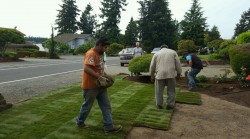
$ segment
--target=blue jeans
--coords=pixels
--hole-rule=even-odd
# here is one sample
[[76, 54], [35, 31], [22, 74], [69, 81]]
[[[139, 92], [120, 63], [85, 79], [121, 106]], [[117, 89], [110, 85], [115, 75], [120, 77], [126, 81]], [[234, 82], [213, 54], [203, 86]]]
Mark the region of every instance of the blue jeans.
[[84, 101], [81, 107], [79, 116], [77, 117], [76, 122], [77, 120], [77, 125], [83, 124], [85, 121], [92, 107], [95, 100], [96, 98], [98, 102], [98, 104], [102, 112], [103, 118], [103, 126], [104, 130], [109, 130], [113, 129], [113, 124], [111, 112], [111, 108], [110, 101], [108, 96], [107, 89], [94, 89], [88, 90], [84, 89], [83, 91], [83, 95]]
[[188, 74], [188, 84], [189, 88], [195, 88], [196, 86], [195, 80], [196, 76], [201, 70], [202, 69], [198, 69], [192, 68], [190, 72]]

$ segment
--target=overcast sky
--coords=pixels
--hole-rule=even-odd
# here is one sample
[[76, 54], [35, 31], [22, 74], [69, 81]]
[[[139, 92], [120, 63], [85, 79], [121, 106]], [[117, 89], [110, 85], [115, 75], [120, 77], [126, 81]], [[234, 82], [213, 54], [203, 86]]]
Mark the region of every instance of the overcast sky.
[[[56, 26], [55, 22], [58, 11], [56, 10], [61, 10], [60, 5], [62, 4], [62, 0], [0, 0], [1, 3], [0, 8], [0, 27], [13, 28], [16, 26], [19, 31], [23, 32], [26, 36], [43, 37], [50, 37], [51, 33], [51, 25]], [[204, 13], [204, 17], [207, 17], [207, 22], [210, 30], [213, 25], [216, 25], [220, 31], [222, 39], [230, 39], [233, 35], [235, 26], [239, 21], [243, 12], [248, 10], [250, 7], [250, 0], [200, 0], [200, 4]], [[168, 0], [169, 4], [169, 8], [172, 14], [172, 18], [181, 21], [183, 18], [185, 13], [191, 8], [192, 0]], [[127, 0], [128, 5], [125, 7], [126, 11], [123, 11], [121, 15], [121, 22], [119, 26], [122, 31], [123, 34], [131, 17], [135, 19], [134, 20], [138, 19], [139, 15], [138, 11], [139, 5], [136, 0]], [[100, 0], [75, 0], [79, 10], [81, 10], [80, 15], [88, 3], [90, 3], [94, 9], [93, 13], [100, 14], [99, 6], [101, 8]]]

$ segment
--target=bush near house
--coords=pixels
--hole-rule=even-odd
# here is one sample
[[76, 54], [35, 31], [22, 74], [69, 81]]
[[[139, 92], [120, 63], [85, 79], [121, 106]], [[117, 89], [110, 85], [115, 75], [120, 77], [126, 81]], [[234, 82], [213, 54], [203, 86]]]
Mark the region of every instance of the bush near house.
[[[69, 45], [67, 43], [57, 42], [59, 41], [54, 41], [54, 44], [57, 55], [59, 53], [64, 54], [69, 52]], [[47, 40], [43, 43], [44, 47], [50, 49], [52, 45], [52, 41], [53, 40], [49, 39]]]
[[241, 67], [245, 67], [247, 70], [246, 69], [246, 74], [249, 75], [250, 73], [250, 61], [249, 63], [250, 57], [250, 43], [246, 43], [248, 44], [243, 44], [234, 46], [229, 49], [230, 64], [232, 68], [232, 69], [236, 74], [240, 74], [241, 72]]
[[19, 58], [30, 57], [32, 53], [33, 52], [27, 51], [17, 51], [17, 57]]
[[75, 49], [74, 53], [77, 54], [84, 54], [90, 49], [95, 46], [95, 42], [91, 41], [89, 41], [81, 45], [76, 49]]
[[250, 31], [246, 32], [245, 32], [241, 34], [237, 37], [237, 44], [239, 44], [250, 43]]
[[[40, 51], [36, 51], [32, 53], [31, 56], [32, 57], [48, 57], [48, 52]], [[59, 58], [59, 57], [58, 56], [58, 58]]]
[[7, 44], [10, 43], [21, 44], [25, 42], [25, 40], [23, 34], [15, 29], [1, 28], [0, 29], [0, 57], [3, 57], [6, 50], [8, 46]]
[[149, 72], [149, 71], [151, 60], [153, 56], [152, 54], [146, 54], [142, 55], [143, 56], [133, 58], [130, 62], [128, 68], [129, 71], [134, 73], [137, 72]]
[[106, 53], [108, 56], [118, 56], [118, 53], [125, 47], [121, 44], [115, 43], [113, 43], [107, 48]]

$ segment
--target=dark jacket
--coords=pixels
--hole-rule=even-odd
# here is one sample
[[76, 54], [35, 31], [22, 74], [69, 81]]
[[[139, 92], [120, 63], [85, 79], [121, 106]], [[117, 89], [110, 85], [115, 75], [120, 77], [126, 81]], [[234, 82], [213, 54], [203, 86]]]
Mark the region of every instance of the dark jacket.
[[192, 66], [192, 68], [199, 69], [203, 69], [203, 66], [202, 62], [199, 57], [198, 58], [195, 54], [191, 54]]

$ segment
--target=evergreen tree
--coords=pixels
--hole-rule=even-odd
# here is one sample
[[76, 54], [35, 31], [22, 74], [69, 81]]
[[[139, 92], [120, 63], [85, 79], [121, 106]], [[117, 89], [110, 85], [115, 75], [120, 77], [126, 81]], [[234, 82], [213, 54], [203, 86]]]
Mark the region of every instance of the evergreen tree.
[[200, 7], [198, 0], [193, 0], [193, 2], [191, 8], [188, 12], [186, 12], [184, 16], [184, 20], [181, 21], [181, 31], [182, 29], [181, 38], [183, 40], [192, 40], [194, 41], [196, 45], [200, 46], [204, 46], [204, 38], [205, 30], [207, 26], [206, 23], [206, 19], [203, 15], [202, 7]]
[[208, 36], [207, 41], [210, 42], [214, 40], [218, 40], [221, 39], [220, 36], [220, 32], [218, 31], [218, 27], [214, 25], [211, 29], [211, 31], [208, 31]]
[[111, 42], [115, 42], [119, 43], [121, 41], [120, 38], [120, 30], [118, 26], [118, 25], [120, 22], [120, 17], [121, 19], [120, 13], [121, 15], [121, 10], [124, 11], [126, 10], [122, 7], [127, 5], [126, 2], [126, 0], [103, 0], [102, 2], [101, 0], [102, 8], [100, 8], [100, 9], [102, 13], [100, 16], [100, 18], [104, 19], [103, 23], [100, 24], [100, 29], [97, 33], [97, 37], [104, 36], [105, 36], [110, 39]]
[[57, 27], [54, 29], [58, 29], [58, 36], [59, 34], [68, 33], [74, 33], [78, 30], [76, 17], [79, 15], [79, 13], [78, 15], [79, 10], [75, 4], [77, 2], [74, 0], [63, 0], [63, 5], [61, 5], [59, 6], [63, 9], [59, 10], [56, 10], [59, 12], [57, 16], [56, 23]]
[[93, 9], [91, 5], [89, 4], [88, 4], [85, 9], [80, 18], [80, 22], [78, 22], [78, 26], [79, 28], [82, 32], [82, 34], [91, 34], [95, 33], [94, 30], [95, 27], [97, 22], [95, 18], [96, 18], [96, 15], [91, 15], [91, 13], [90, 13]]
[[49, 58], [51, 59], [55, 59], [59, 58], [56, 53], [55, 48], [54, 35], [54, 28], [52, 27], [51, 41], [51, 46], [49, 48]]
[[171, 16], [171, 12], [168, 7], [168, 1], [166, 0], [146, 0], [142, 1], [138, 1], [141, 6], [141, 8], [139, 9], [141, 17], [139, 22], [140, 24], [141, 36], [141, 40], [143, 44], [145, 50], [149, 52], [150, 51], [155, 47], [159, 47], [163, 44], [167, 44], [170, 48], [175, 49], [176, 49], [176, 43], [178, 27], [176, 23], [176, 21], [172, 20]]
[[138, 29], [137, 22], [133, 20], [133, 19], [132, 17], [129, 23], [126, 28], [124, 41], [125, 45], [132, 46], [134, 45], [138, 38]]
[[241, 14], [241, 18], [239, 22], [238, 24], [237, 22], [235, 29], [233, 30], [235, 30], [233, 38], [235, 38], [240, 34], [244, 32], [246, 32], [250, 30], [250, 9], [249, 7], [248, 11], [243, 12], [242, 16]]

